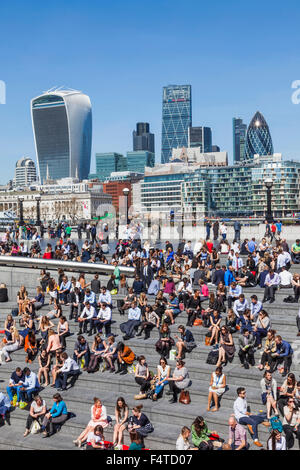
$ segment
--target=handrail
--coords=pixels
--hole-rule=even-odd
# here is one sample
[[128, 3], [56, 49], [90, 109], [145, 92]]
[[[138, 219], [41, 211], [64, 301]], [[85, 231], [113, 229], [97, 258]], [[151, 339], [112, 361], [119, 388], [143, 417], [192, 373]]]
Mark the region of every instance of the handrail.
[[[114, 272], [116, 266], [102, 263], [88, 263], [69, 261], [56, 260], [50, 259], [30, 258], [19, 256], [0, 256], [0, 266], [14, 267], [19, 268], [53, 269], [61, 268], [64, 270], [87, 273], [102, 273], [110, 275]], [[119, 266], [120, 274], [124, 274], [128, 276], [133, 277], [135, 273], [135, 268]]]

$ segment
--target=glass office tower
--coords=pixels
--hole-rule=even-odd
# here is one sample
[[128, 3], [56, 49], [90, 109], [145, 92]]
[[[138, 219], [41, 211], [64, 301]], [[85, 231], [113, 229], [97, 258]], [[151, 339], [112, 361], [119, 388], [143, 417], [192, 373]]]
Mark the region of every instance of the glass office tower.
[[152, 153], [155, 153], [155, 151], [154, 134], [150, 133], [150, 127], [148, 123], [137, 123], [135, 132], [134, 130], [133, 133], [133, 151], [139, 151], [143, 150], [148, 151]]
[[161, 163], [167, 163], [170, 159], [172, 155], [172, 148], [183, 147], [188, 147], [188, 128], [192, 126], [192, 110], [191, 85], [170, 85], [163, 88], [162, 122], [162, 140]]
[[90, 175], [93, 177], [97, 177], [101, 181], [105, 181], [109, 177], [112, 172], [118, 172], [127, 171], [128, 167], [127, 166], [127, 159], [121, 154], [114, 152], [108, 153], [96, 153], [96, 174]]
[[129, 172], [145, 173], [145, 167], [154, 167], [155, 163], [155, 157], [154, 153], [147, 151], [134, 151], [132, 152], [127, 152], [127, 168]]
[[208, 153], [212, 152], [212, 132], [211, 128], [207, 127], [201, 127], [189, 127], [188, 132], [188, 146], [191, 147], [200, 147], [200, 152], [203, 153]]
[[247, 132], [245, 150], [245, 159], [252, 159], [256, 155], [273, 155], [273, 148], [272, 139], [270, 133], [269, 128], [263, 116], [260, 112], [256, 112], [256, 113], [250, 123]]
[[91, 103], [88, 96], [78, 91], [57, 89], [49, 91], [31, 100], [31, 113], [40, 182], [43, 183], [48, 175], [50, 179], [58, 179], [66, 177], [77, 177], [81, 180], [87, 178], [90, 170], [92, 131], [92, 120]]
[[245, 154], [245, 144], [247, 129], [247, 125], [243, 123], [243, 120], [239, 118], [233, 118], [233, 162], [234, 164], [244, 160]]

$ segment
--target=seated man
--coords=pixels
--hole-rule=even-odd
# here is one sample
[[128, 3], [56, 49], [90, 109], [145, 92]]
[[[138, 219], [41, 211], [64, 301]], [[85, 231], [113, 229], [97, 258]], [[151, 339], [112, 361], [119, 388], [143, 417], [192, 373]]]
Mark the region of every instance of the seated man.
[[61, 356], [64, 362], [62, 368], [58, 370], [58, 375], [56, 376], [55, 387], [60, 391], [66, 390], [67, 386], [67, 381], [69, 377], [73, 377], [73, 380], [77, 378], [79, 376], [80, 372], [79, 366], [78, 366], [77, 362], [70, 357], [68, 355], [65, 351]]
[[112, 307], [112, 298], [110, 292], [108, 291], [106, 286], [102, 286], [101, 289], [101, 291], [99, 295], [98, 302], [99, 307], [101, 303], [101, 302], [105, 302], [111, 309]]
[[250, 270], [250, 269], [244, 266], [241, 270], [241, 274], [240, 277], [236, 278], [237, 280], [239, 285], [245, 287], [255, 287], [256, 283], [255, 277], [253, 273]]
[[82, 329], [84, 334], [87, 332], [87, 326], [91, 319], [96, 317], [97, 315], [96, 309], [87, 301], [86, 303], [85, 301], [85, 306], [81, 314], [78, 318], [79, 326], [79, 334], [82, 334]]
[[232, 304], [237, 300], [238, 300], [240, 294], [242, 294], [242, 287], [239, 285], [234, 281], [233, 281], [230, 286], [228, 294], [228, 299], [227, 297], [228, 303], [228, 308], [232, 308]]
[[4, 421], [6, 419], [6, 415], [9, 410], [10, 412], [11, 404], [9, 398], [1, 392], [0, 393], [0, 415]]
[[12, 374], [10, 379], [9, 384], [6, 389], [8, 395], [10, 400], [11, 404], [13, 404], [13, 393], [16, 392], [17, 396], [17, 401], [15, 404], [17, 407], [20, 401], [20, 389], [23, 385], [23, 383], [25, 379], [25, 375], [21, 368], [17, 367], [15, 371]]
[[82, 291], [77, 287], [75, 287], [73, 291], [70, 294], [70, 308], [69, 319], [70, 321], [73, 317], [75, 317], [75, 321], [78, 321], [78, 315], [79, 317], [83, 308], [83, 291]]
[[256, 321], [259, 314], [263, 307], [262, 302], [258, 301], [258, 299], [256, 295], [252, 295], [251, 298], [250, 309], [251, 315], [251, 319], [252, 321]]
[[128, 313], [128, 321], [121, 324], [120, 325], [120, 330], [125, 334], [123, 337], [124, 341], [134, 337], [135, 333], [133, 332], [138, 328], [141, 323], [141, 311], [139, 307], [137, 307], [137, 301], [136, 303], [135, 301], [131, 303], [131, 308], [129, 308]]
[[75, 344], [74, 351], [73, 359], [78, 363], [76, 364], [80, 364], [80, 362], [84, 357], [85, 367], [87, 367], [88, 366], [90, 358], [90, 351], [89, 346], [85, 338], [81, 335], [79, 335]]
[[233, 306], [233, 310], [235, 314], [237, 317], [238, 318], [244, 313], [246, 309], [249, 309], [249, 305], [247, 299], [246, 301], [245, 296], [244, 294], [240, 294], [238, 299], [234, 302]]
[[291, 252], [291, 258], [293, 263], [298, 264], [300, 263], [300, 239], [297, 239], [295, 243], [292, 245]]
[[92, 334], [93, 329], [97, 329], [99, 333], [102, 333], [103, 325], [105, 329], [106, 338], [107, 337], [111, 334], [111, 325], [112, 313], [110, 307], [104, 302], [103, 301], [100, 305], [100, 309], [97, 316], [90, 319], [90, 330], [88, 336], [91, 336]]
[[255, 365], [254, 354], [254, 347], [256, 339], [255, 338], [251, 332], [246, 328], [242, 330], [242, 335], [239, 336], [239, 346], [240, 348], [238, 353], [241, 363], [242, 367], [246, 368], [244, 369], [249, 369], [249, 364], [253, 366]]
[[71, 283], [71, 281], [69, 281], [67, 276], [63, 276], [59, 291], [59, 295], [61, 303], [66, 304], [68, 304], [68, 295], [72, 286]]
[[275, 273], [273, 269], [269, 269], [269, 273], [266, 277], [265, 282], [265, 288], [263, 302], [270, 300], [270, 303], [273, 303], [275, 300], [275, 292], [279, 285], [280, 281], [279, 274]]
[[284, 363], [284, 370], [282, 374], [283, 378], [284, 377], [289, 373], [292, 362], [293, 350], [291, 346], [287, 341], [283, 341], [282, 337], [279, 335], [275, 336], [276, 350], [272, 355], [273, 360], [272, 363], [270, 373], [274, 372], [277, 368], [278, 365]]
[[88, 301], [96, 310], [97, 308], [96, 294], [88, 288], [86, 288], [85, 293], [84, 299], [84, 303], [85, 303]]
[[170, 323], [170, 321], [173, 325], [175, 323], [174, 316], [176, 319], [176, 317], [180, 312], [179, 304], [179, 300], [174, 293], [170, 293], [169, 295], [169, 299], [165, 312], [166, 317], [165, 320], [166, 323]]
[[250, 447], [247, 443], [247, 434], [245, 429], [239, 424], [235, 418], [235, 417], [231, 416], [228, 421], [229, 427], [229, 438], [228, 443], [230, 446], [232, 450], [246, 450]]
[[281, 272], [279, 274], [280, 283], [279, 286], [281, 288], [291, 288], [292, 286], [293, 275], [287, 270], [286, 266], [284, 266], [281, 268]]
[[20, 389], [20, 395], [21, 401], [26, 401], [31, 402], [34, 394], [40, 391], [40, 386], [36, 373], [32, 372], [29, 368], [25, 367], [23, 373], [24, 371], [25, 378], [23, 383]]

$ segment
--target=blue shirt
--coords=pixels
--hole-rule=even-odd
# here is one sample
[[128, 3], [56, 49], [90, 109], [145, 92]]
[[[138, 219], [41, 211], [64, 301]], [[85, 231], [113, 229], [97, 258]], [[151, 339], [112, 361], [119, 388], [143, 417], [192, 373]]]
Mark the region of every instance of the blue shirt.
[[230, 270], [226, 270], [225, 274], [224, 275], [224, 282], [226, 286], [230, 286], [233, 281], [235, 281], [234, 275], [233, 274]]
[[255, 251], [256, 245], [253, 241], [249, 241], [248, 244], [248, 250], [251, 252], [249, 253], [253, 253]]
[[60, 401], [59, 403], [54, 403], [50, 411], [52, 417], [57, 417], [61, 415], [66, 415], [68, 414], [66, 405], [64, 401]]

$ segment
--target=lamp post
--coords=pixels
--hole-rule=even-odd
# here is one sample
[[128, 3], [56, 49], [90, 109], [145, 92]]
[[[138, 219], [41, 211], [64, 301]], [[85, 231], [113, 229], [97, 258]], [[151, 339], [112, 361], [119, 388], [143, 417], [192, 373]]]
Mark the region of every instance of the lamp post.
[[273, 222], [273, 218], [271, 204], [271, 189], [273, 185], [273, 180], [270, 178], [266, 178], [264, 181], [264, 183], [267, 189], [267, 206], [266, 219], [268, 223], [269, 223]]
[[35, 199], [37, 203], [36, 209], [37, 213], [37, 218], [36, 225], [39, 226], [41, 225], [40, 214], [40, 206], [41, 196], [36, 196]]
[[123, 191], [123, 193], [125, 197], [125, 204], [126, 202], [125, 209], [126, 209], [125, 212], [125, 216], [126, 224], [129, 224], [128, 213], [128, 196], [130, 191], [129, 188], [124, 188]]
[[23, 196], [19, 196], [18, 198], [19, 206], [19, 226], [23, 226], [24, 225], [23, 212], [23, 204], [24, 198]]

